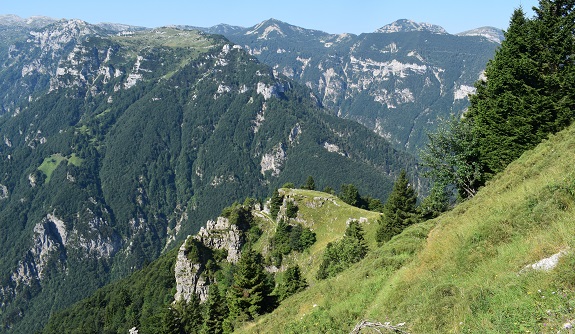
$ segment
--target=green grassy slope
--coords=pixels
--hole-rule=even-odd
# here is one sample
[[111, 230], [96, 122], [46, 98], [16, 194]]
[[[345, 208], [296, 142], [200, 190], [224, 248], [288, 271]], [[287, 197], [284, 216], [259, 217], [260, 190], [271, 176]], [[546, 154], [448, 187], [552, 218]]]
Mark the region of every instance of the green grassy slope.
[[[575, 146], [575, 126], [554, 136], [510, 165], [507, 170], [492, 181], [474, 198], [436, 219], [411, 226], [390, 241], [380, 246], [375, 243], [378, 213], [358, 209], [347, 205], [332, 195], [308, 190], [282, 189], [281, 193], [297, 202], [299, 209], [296, 220], [316, 233], [317, 241], [310, 249], [287, 256], [282, 265], [298, 264], [309, 284], [308, 288], [284, 300], [274, 312], [264, 315], [236, 330], [241, 333], [349, 333], [359, 321], [405, 323], [404, 330], [413, 333], [556, 333], [575, 317], [575, 258], [574, 249], [575, 171], [572, 164]], [[315, 278], [326, 244], [342, 238], [348, 219], [361, 219], [370, 251], [365, 259], [335, 277], [319, 281]], [[173, 281], [156, 295], [141, 296], [141, 291], [151, 291], [158, 282], [146, 277], [145, 270], [124, 281], [142, 287], [130, 297], [152, 306], [129, 323], [143, 332], [160, 319], [152, 315], [161, 313], [173, 299]], [[101, 326], [110, 326], [103, 312], [108, 303], [93, 304], [95, 300], [107, 300], [118, 294], [120, 285], [105, 288], [92, 297], [51, 319], [48, 330], [59, 328], [74, 329], [78, 322], [73, 319], [82, 312], [95, 315]], [[254, 247], [266, 255], [268, 242], [275, 230], [275, 225], [265, 213], [257, 213], [263, 234]], [[526, 267], [560, 252], [564, 253], [554, 270], [537, 271]], [[168, 263], [166, 259], [176, 255], [173, 251], [158, 260]], [[159, 265], [155, 262], [148, 268], [155, 268]]]
[[[240, 332], [275, 332], [298, 333], [350, 332], [356, 323], [363, 319], [382, 322], [405, 323], [406, 330], [415, 333], [466, 333], [558, 332], [567, 321], [575, 318], [575, 255], [572, 250], [575, 245], [575, 171], [573, 167], [575, 144], [575, 127], [571, 127], [551, 138], [523, 156], [492, 181], [474, 198], [435, 220], [413, 226], [381, 247], [370, 244], [370, 252], [366, 259], [334, 278], [318, 282], [308, 273], [309, 289], [289, 298], [275, 311], [245, 326]], [[554, 269], [547, 271], [524, 270], [528, 266], [561, 251], [565, 254]], [[366, 224], [366, 234], [371, 241], [376, 224]], [[301, 261], [299, 265], [312, 271], [317, 269], [312, 260], [311, 265]], [[321, 240], [313, 247], [321, 247]]]

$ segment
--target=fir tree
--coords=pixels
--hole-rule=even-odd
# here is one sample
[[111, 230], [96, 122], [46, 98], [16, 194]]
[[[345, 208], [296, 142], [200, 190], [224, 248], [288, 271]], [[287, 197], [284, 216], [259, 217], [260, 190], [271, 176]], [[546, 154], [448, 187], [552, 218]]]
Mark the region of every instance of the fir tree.
[[356, 186], [352, 184], [345, 184], [341, 186], [341, 191], [339, 197], [341, 200], [348, 204], [352, 206], [359, 207], [359, 206], [361, 202], [361, 197], [358, 190]]
[[488, 63], [485, 73], [485, 79], [477, 83], [477, 93], [471, 97], [471, 104], [467, 118], [472, 124], [477, 137], [481, 164], [488, 177], [503, 170], [509, 163], [517, 158], [525, 151], [534, 147], [551, 133], [558, 131], [571, 122], [575, 105], [575, 93], [572, 88], [575, 66], [573, 60], [575, 45], [573, 34], [575, 27], [574, 0], [563, 1], [541, 0], [539, 8], [534, 8], [536, 15], [532, 20], [526, 19], [522, 9], [517, 9], [513, 14], [503, 42], [492, 61]]
[[246, 249], [238, 262], [234, 277], [234, 281], [228, 292], [228, 302], [230, 313], [230, 321], [234, 323], [252, 320], [264, 310], [266, 299], [269, 294], [269, 289], [266, 283], [266, 277], [262, 265], [263, 261], [260, 254], [250, 249]]
[[195, 293], [191, 295], [189, 302], [179, 301], [173, 306], [179, 311], [181, 327], [184, 333], [197, 333], [201, 330], [203, 323], [203, 317], [202, 306], [199, 298]]
[[206, 334], [216, 334], [223, 333], [223, 324], [228, 315], [228, 309], [226, 301], [221, 295], [217, 284], [211, 284], [209, 288], [208, 294], [208, 298], [204, 306], [204, 321], [202, 329], [202, 332]]
[[319, 279], [323, 279], [334, 276], [362, 259], [366, 256], [368, 249], [364, 239], [363, 230], [358, 221], [352, 220], [346, 229], [345, 234], [342, 240], [332, 243], [327, 243], [323, 256], [316, 278]]
[[312, 176], [308, 176], [308, 177], [304, 186], [302, 186], [302, 189], [315, 190], [315, 182]]
[[378, 243], [384, 242], [389, 240], [394, 236], [402, 232], [408, 226], [417, 222], [416, 207], [417, 196], [415, 191], [409, 183], [404, 170], [403, 170], [394, 184], [392, 192], [384, 206], [383, 214], [380, 219], [376, 237]]
[[277, 289], [277, 294], [280, 301], [285, 299], [290, 296], [298, 292], [303, 290], [307, 287], [307, 283], [305, 279], [302, 275], [301, 271], [298, 265], [288, 267], [283, 275], [282, 280], [278, 285]]

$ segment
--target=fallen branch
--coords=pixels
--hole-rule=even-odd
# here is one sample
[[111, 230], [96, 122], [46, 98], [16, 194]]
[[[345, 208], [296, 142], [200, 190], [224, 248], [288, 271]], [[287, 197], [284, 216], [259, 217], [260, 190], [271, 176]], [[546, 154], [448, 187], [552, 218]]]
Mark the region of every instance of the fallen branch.
[[376, 322], [371, 322], [366, 320], [362, 320], [362, 321], [358, 323], [350, 334], [359, 334], [361, 330], [365, 328], [369, 328], [373, 329], [379, 333], [383, 332], [379, 329], [384, 329], [396, 333], [405, 334], [409, 334], [408, 332], [401, 330], [405, 323], [400, 323], [396, 325], [393, 325], [389, 322], [384, 323]]

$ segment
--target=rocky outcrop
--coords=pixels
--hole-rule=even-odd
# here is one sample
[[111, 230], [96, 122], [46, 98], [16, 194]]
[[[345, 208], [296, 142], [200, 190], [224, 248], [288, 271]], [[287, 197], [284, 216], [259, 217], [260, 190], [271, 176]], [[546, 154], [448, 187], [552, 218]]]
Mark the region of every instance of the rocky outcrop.
[[177, 285], [176, 288], [176, 293], [174, 297], [175, 301], [183, 300], [189, 302], [193, 294], [197, 294], [202, 302], [207, 299], [208, 289], [208, 285], [205, 278], [202, 274], [205, 269], [204, 263], [195, 263], [189, 259], [186, 254], [186, 249], [187, 241], [180, 248], [178, 254], [175, 267], [175, 276]]
[[[229, 219], [222, 217], [218, 217], [216, 221], [211, 220], [206, 223], [195, 236], [188, 236], [186, 242], [181, 246], [179, 250], [175, 267], [176, 291], [174, 298], [177, 301], [181, 299], [188, 302], [194, 293], [199, 297], [202, 302], [207, 300], [209, 281], [204, 274], [206, 267], [202, 260], [202, 255], [197, 258], [188, 256], [190, 247], [199, 247], [192, 244], [195, 242], [211, 250], [223, 250], [227, 251], [227, 256], [226, 260], [231, 263], [238, 263], [240, 256], [242, 247], [244, 242], [241, 230], [235, 225], [230, 223]], [[197, 252], [202, 254], [202, 249]]]
[[30, 287], [36, 282], [41, 283], [48, 271], [57, 268], [65, 271], [68, 251], [72, 249], [79, 250], [87, 256], [92, 256], [105, 259], [111, 258], [121, 248], [121, 241], [117, 234], [105, 237], [99, 232], [108, 223], [99, 217], [94, 217], [87, 222], [88, 230], [82, 233], [75, 229], [68, 229], [65, 221], [52, 214], [48, 215], [34, 226], [31, 246], [24, 257], [19, 261], [17, 267], [10, 276], [11, 285], [0, 287], [0, 300], [4, 303], [12, 298], [26, 286]]
[[281, 173], [281, 169], [285, 160], [286, 160], [287, 156], [283, 143], [280, 143], [275, 146], [271, 152], [263, 155], [260, 163], [261, 171], [261, 175], [266, 175], [266, 172], [271, 171], [271, 176], [277, 176]]
[[4, 185], [0, 184], [0, 200], [4, 200], [8, 198], [9, 196], [8, 188]]

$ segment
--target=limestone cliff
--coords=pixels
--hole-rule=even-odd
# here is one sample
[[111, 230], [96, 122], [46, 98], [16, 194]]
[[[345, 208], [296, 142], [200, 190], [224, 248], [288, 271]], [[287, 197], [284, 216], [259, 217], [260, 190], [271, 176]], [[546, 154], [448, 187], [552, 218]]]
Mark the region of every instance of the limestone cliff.
[[203, 303], [207, 299], [210, 280], [205, 276], [206, 266], [206, 252], [210, 252], [214, 250], [222, 250], [227, 251], [226, 261], [233, 263], [237, 263], [241, 254], [241, 249], [244, 243], [243, 233], [236, 224], [231, 224], [229, 219], [224, 217], [218, 217], [216, 221], [211, 220], [207, 222], [205, 227], [202, 227], [196, 235], [188, 237], [179, 250], [175, 267], [175, 275], [177, 287], [174, 298], [176, 301], [181, 299], [188, 301], [195, 292]]

